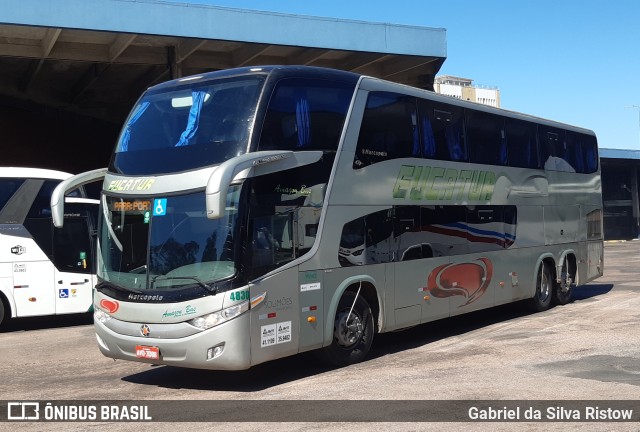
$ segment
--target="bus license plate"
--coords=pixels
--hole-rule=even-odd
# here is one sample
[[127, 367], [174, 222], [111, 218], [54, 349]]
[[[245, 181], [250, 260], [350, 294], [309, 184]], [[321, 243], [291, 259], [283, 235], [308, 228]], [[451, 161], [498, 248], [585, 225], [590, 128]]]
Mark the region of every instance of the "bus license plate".
[[136, 357], [139, 358], [144, 359], [159, 360], [159, 347], [144, 346], [136, 345]]

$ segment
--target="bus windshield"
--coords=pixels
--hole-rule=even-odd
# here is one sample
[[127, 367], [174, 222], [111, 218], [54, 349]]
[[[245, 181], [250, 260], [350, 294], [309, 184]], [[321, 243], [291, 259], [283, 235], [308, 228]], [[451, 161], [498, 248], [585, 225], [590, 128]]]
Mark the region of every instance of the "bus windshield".
[[179, 82], [173, 86], [149, 91], [141, 98], [131, 112], [122, 130], [111, 162], [110, 171], [132, 175], [155, 174], [183, 171], [220, 163], [246, 152], [258, 98], [265, 78], [259, 74], [232, 78]]
[[204, 192], [195, 193], [163, 199], [141, 198], [123, 198], [106, 196], [103, 205], [104, 216], [101, 226], [100, 252], [102, 257], [102, 265], [99, 271], [99, 277], [110, 284], [136, 292], [151, 289], [170, 290], [198, 286], [209, 287], [209, 283], [229, 278], [237, 272], [232, 246], [237, 224], [237, 208], [240, 186], [230, 187], [225, 214], [221, 219], [207, 219], [204, 203]]

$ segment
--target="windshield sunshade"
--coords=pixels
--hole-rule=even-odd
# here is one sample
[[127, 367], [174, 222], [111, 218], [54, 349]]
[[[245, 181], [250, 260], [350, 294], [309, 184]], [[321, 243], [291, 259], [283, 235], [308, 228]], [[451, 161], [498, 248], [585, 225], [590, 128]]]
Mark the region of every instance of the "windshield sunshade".
[[132, 110], [122, 130], [110, 168], [115, 172], [132, 175], [155, 174], [188, 170], [221, 163], [246, 151], [258, 99], [264, 80], [262, 76], [239, 77], [204, 81], [200, 83], [179, 84], [146, 93]]

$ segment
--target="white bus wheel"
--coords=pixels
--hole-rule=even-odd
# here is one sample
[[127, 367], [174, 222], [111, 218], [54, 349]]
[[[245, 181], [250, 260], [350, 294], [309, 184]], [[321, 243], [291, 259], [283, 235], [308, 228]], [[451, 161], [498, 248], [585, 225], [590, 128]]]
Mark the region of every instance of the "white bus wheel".
[[357, 296], [352, 292], [346, 292], [339, 301], [334, 322], [333, 342], [319, 352], [322, 359], [334, 365], [345, 366], [363, 361], [367, 356], [371, 346], [375, 332], [373, 316], [369, 304], [362, 295]]
[[4, 300], [0, 294], [0, 325], [2, 324], [5, 316], [5, 309]]

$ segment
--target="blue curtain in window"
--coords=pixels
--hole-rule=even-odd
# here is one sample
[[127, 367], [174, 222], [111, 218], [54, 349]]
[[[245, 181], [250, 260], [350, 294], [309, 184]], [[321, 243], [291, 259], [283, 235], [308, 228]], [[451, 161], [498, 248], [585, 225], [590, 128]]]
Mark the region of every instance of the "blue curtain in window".
[[460, 141], [460, 128], [458, 124], [453, 124], [445, 129], [445, 135], [450, 155], [451, 160], [456, 161], [460, 161], [465, 159], [465, 155], [463, 151], [462, 144]]
[[127, 123], [125, 127], [124, 133], [119, 145], [119, 149], [116, 151], [123, 152], [128, 151], [128, 147], [130, 139], [131, 133], [131, 128], [140, 118], [149, 106], [151, 104], [148, 102], [144, 102], [137, 106], [133, 114]]
[[186, 128], [182, 133], [178, 142], [175, 147], [189, 145], [190, 141], [196, 134], [198, 127], [201, 110], [206, 94], [204, 91], [192, 92], [192, 98], [193, 102], [189, 112], [188, 122]]
[[299, 95], [296, 104], [296, 116], [297, 134], [298, 138], [297, 143], [297, 147], [307, 147], [310, 143], [310, 123], [309, 104], [305, 95]]
[[436, 154], [436, 144], [435, 139], [429, 118], [423, 117], [422, 121], [423, 141], [423, 157], [434, 157]]
[[499, 163], [503, 165], [507, 165], [507, 159], [508, 155], [507, 150], [507, 144], [504, 130], [501, 131], [500, 144]]
[[576, 172], [582, 173], [586, 172], [585, 169], [584, 162], [584, 158], [582, 146], [582, 143], [577, 143], [575, 146], [575, 164], [574, 169], [575, 167]]
[[597, 168], [597, 162], [596, 149], [593, 147], [587, 144], [586, 147], [585, 151], [586, 161], [586, 168], [585, 172], [590, 173], [595, 172]]

